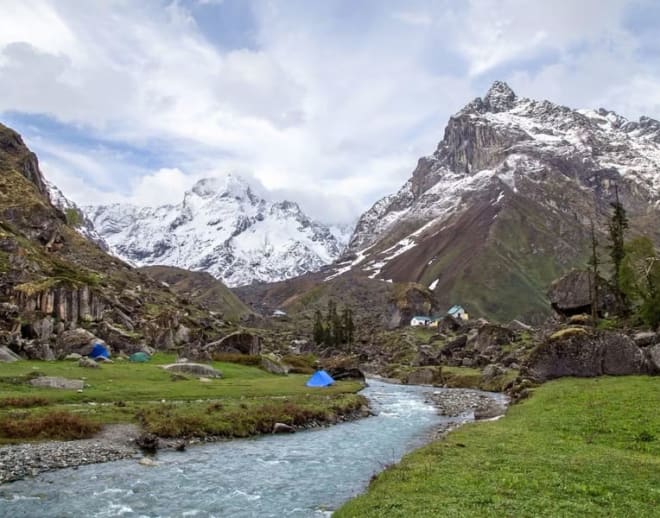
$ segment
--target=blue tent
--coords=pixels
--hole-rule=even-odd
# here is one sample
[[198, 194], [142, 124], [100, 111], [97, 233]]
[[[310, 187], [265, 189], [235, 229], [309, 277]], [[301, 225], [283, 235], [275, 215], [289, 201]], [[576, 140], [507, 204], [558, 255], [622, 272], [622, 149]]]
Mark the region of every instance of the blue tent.
[[94, 359], [102, 357], [107, 360], [110, 356], [109, 350], [100, 343], [96, 343], [93, 348], [89, 356], [90, 358]]
[[335, 383], [335, 381], [328, 373], [323, 370], [319, 370], [312, 375], [307, 382], [305, 386], [312, 387], [326, 387], [331, 385]]

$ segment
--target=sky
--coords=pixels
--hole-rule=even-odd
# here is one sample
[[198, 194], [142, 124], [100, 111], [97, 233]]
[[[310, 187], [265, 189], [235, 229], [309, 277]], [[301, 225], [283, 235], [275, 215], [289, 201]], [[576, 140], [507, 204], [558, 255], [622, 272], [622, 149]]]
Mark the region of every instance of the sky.
[[405, 0], [328, 0], [321, 2], [295, 0], [0, 0], [0, 121], [20, 132], [40, 160], [44, 175], [79, 205], [124, 202], [151, 206], [182, 201], [183, 192], [199, 179], [237, 172], [270, 198], [296, 200], [310, 216], [328, 223], [350, 223], [383, 196], [396, 192], [411, 174], [419, 158], [434, 152], [449, 117], [475, 97], [484, 95], [493, 80], [505, 80], [520, 96], [549, 100], [577, 108], [606, 107], [634, 120], [643, 115], [660, 118], [660, 2], [653, 0]]

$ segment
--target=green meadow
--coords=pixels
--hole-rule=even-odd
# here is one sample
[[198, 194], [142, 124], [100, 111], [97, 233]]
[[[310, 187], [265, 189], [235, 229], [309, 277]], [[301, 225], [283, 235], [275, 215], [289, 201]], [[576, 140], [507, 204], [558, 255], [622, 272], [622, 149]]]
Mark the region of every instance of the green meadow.
[[[79, 438], [64, 430], [43, 432], [37, 421], [45, 416], [66, 416], [66, 428], [70, 428], [71, 414], [85, 421], [98, 424], [135, 423], [150, 431], [166, 437], [202, 437], [207, 436], [242, 437], [270, 431], [275, 421], [301, 426], [311, 421], [332, 422], [337, 416], [358, 410], [366, 401], [356, 393], [362, 386], [356, 382], [338, 382], [334, 387], [311, 389], [304, 385], [310, 375], [296, 374], [281, 376], [268, 373], [256, 367], [222, 362], [213, 362], [212, 366], [222, 372], [223, 378], [203, 381], [193, 377], [182, 379], [163, 370], [161, 366], [175, 361], [172, 355], [156, 354], [150, 362], [141, 364], [122, 361], [102, 365], [99, 369], [80, 368], [76, 362], [59, 361], [55, 362], [25, 361], [0, 364], [0, 444], [29, 440]], [[85, 387], [82, 391], [32, 387], [28, 380], [39, 375], [54, 376], [84, 380]], [[48, 428], [58, 428], [51, 417]]]
[[621, 517], [657, 517], [660, 509], [660, 377], [636, 377], [568, 378], [547, 383], [535, 390], [531, 398], [511, 407], [505, 417], [496, 421], [469, 424], [449, 434], [446, 439], [437, 441], [405, 457], [401, 462], [375, 477], [366, 493], [349, 502], [333, 515], [338, 518], [353, 517], [540, 517], [594, 516]]

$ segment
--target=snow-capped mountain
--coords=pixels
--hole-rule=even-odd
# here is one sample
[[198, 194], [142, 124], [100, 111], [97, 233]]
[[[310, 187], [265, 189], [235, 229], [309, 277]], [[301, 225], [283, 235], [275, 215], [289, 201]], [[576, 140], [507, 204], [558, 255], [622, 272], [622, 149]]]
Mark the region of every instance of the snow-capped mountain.
[[421, 158], [411, 177], [396, 194], [383, 198], [361, 217], [346, 252], [327, 278], [350, 271], [378, 279], [419, 282], [430, 288], [441, 302], [466, 304], [476, 313], [503, 318], [530, 316], [547, 308], [545, 289], [551, 280], [570, 267], [585, 265], [590, 221], [604, 232], [616, 187], [631, 220], [631, 233], [645, 233], [660, 245], [660, 122], [646, 117], [634, 122], [607, 110], [574, 110], [545, 101], [520, 98], [504, 83], [495, 81], [485, 97], [476, 99], [450, 118], [442, 140], [433, 155]]
[[184, 196], [182, 203], [151, 208], [119, 204], [85, 207], [86, 212], [98, 231], [108, 243], [112, 252], [136, 266], [165, 265], [208, 272], [232, 287], [259, 281], [271, 282], [314, 271], [336, 259], [345, 247], [347, 238], [339, 231], [333, 232], [330, 228], [307, 217], [296, 203], [285, 201], [270, 202], [256, 195], [247, 183], [239, 176], [229, 175], [224, 179], [206, 179], [198, 181]]
[[45, 178], [44, 181], [51, 203], [65, 214], [68, 223], [72, 226], [82, 235], [89, 240], [95, 243], [105, 251], [109, 250], [108, 245], [102, 237], [96, 230], [94, 225], [81, 209], [81, 208], [72, 201], [67, 198], [57, 186]]

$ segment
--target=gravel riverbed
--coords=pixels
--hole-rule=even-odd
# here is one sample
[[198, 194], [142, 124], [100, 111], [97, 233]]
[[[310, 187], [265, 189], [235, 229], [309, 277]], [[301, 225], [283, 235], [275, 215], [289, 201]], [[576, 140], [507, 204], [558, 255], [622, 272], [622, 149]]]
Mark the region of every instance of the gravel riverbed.
[[19, 444], [0, 447], [0, 484], [17, 480], [36, 475], [42, 472], [58, 469], [130, 458], [137, 455], [138, 450], [134, 442], [137, 431], [136, 427], [129, 425], [114, 425], [107, 427], [97, 438], [71, 441], [52, 441], [40, 443]]

